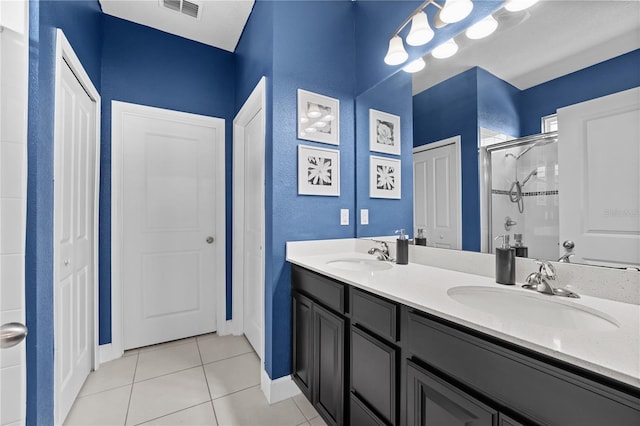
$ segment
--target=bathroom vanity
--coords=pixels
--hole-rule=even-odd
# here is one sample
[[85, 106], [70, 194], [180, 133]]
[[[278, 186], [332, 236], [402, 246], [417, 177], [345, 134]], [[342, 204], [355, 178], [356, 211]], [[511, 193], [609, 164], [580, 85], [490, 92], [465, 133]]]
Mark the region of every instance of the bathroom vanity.
[[522, 289], [497, 285], [491, 278], [417, 264], [401, 265], [378, 261], [361, 250], [371, 242], [337, 240], [336, 247], [330, 248], [331, 242], [310, 242], [288, 243], [287, 259], [292, 263], [292, 356], [293, 380], [329, 425], [507, 425], [530, 424], [584, 425], [640, 425], [640, 403], [639, 306], [585, 296], [576, 301], [554, 300]]

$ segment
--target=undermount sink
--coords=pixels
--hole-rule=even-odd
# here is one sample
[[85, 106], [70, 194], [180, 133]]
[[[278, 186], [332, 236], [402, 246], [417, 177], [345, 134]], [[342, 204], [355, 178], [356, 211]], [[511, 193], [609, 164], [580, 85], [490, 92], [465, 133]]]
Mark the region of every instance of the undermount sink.
[[357, 271], [362, 272], [387, 270], [392, 268], [392, 265], [388, 262], [370, 259], [352, 258], [348, 258], [346, 259], [340, 259], [327, 262], [327, 265], [345, 271]]
[[498, 317], [539, 326], [568, 329], [599, 331], [605, 331], [614, 330], [620, 327], [619, 323], [609, 315], [591, 308], [560, 300], [555, 296], [551, 296], [490, 287], [461, 286], [452, 288], [447, 291], [448, 296], [460, 303], [477, 310], [492, 314]]

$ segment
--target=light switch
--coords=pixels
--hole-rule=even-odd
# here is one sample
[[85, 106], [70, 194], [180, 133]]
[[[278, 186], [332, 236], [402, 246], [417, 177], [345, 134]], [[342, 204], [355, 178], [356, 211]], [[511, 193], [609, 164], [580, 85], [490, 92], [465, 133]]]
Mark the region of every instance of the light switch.
[[341, 209], [340, 212], [340, 224], [343, 225], [349, 225], [349, 209]]
[[360, 214], [360, 221], [361, 225], [368, 225], [369, 223], [369, 214], [368, 209], [361, 209]]

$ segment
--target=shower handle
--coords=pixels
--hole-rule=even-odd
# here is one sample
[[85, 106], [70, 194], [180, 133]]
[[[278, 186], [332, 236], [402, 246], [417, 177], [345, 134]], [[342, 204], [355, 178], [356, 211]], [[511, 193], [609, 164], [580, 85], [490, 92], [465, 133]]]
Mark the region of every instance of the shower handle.
[[506, 217], [505, 218], [505, 222], [504, 226], [506, 231], [510, 231], [513, 226], [517, 225], [517, 222], [513, 220], [508, 216]]

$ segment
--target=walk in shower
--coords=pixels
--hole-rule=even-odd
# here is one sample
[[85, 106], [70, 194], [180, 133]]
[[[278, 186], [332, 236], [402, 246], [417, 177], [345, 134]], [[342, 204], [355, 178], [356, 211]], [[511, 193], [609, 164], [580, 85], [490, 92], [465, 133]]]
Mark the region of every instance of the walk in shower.
[[484, 192], [486, 198], [488, 229], [488, 248], [492, 254], [495, 249], [495, 237], [506, 234], [510, 236], [511, 244], [520, 238], [523, 246], [528, 247], [528, 257], [542, 259], [557, 259], [559, 227], [557, 131], [498, 143], [481, 149], [485, 151], [483, 168], [485, 185]]

